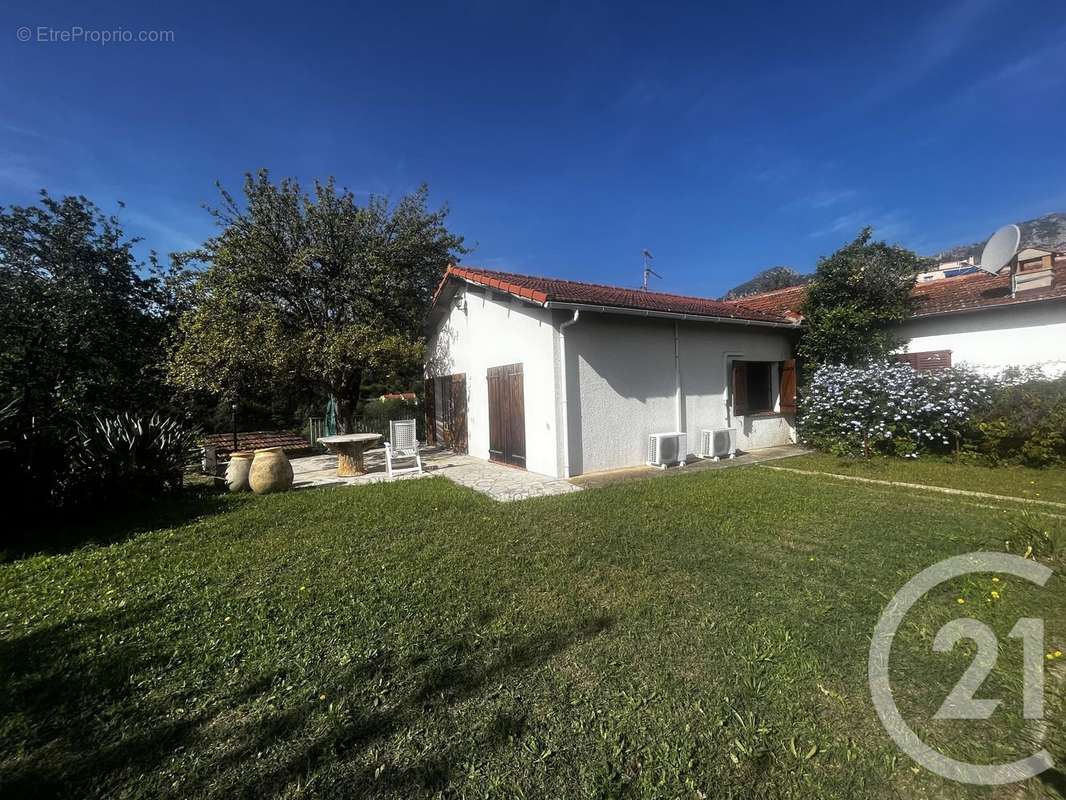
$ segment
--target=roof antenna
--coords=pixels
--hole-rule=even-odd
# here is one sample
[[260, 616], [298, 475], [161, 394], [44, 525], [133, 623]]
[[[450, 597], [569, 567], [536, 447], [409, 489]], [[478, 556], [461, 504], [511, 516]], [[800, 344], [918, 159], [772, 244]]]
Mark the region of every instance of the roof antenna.
[[662, 279], [662, 276], [650, 268], [650, 263], [653, 257], [648, 249], [643, 249], [642, 252], [644, 266], [643, 270], [642, 291], [648, 291], [648, 282], [649, 276], [653, 275], [658, 278]]

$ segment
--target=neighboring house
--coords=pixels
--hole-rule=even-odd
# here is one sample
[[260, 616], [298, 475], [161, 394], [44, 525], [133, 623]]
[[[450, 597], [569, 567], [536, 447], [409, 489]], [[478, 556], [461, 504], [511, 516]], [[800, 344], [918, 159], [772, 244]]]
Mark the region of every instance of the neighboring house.
[[644, 464], [649, 434], [686, 431], [689, 453], [696, 452], [701, 429], [736, 428], [742, 451], [783, 444], [794, 441], [795, 366], [791, 358], [799, 329], [795, 315], [749, 307], [744, 301], [720, 301], [455, 266], [449, 268], [435, 296], [430, 316], [426, 390], [427, 432], [430, 439], [479, 457], [558, 477]]
[[[1066, 254], [1038, 248], [1027, 248], [1019, 253], [1016, 277], [1008, 271], [993, 276], [974, 268], [959, 275], [944, 277], [929, 272], [914, 288], [915, 312], [903, 325], [902, 334], [909, 340], [903, 357], [918, 369], [933, 369], [965, 364], [990, 372], [1013, 366], [1041, 368], [1049, 377], [1066, 373]], [[805, 287], [794, 287], [742, 298], [738, 302], [762, 312], [779, 314], [796, 313], [805, 299]], [[949, 274], [961, 265], [952, 264], [948, 269]]]
[[380, 402], [401, 401], [408, 403], [417, 403], [417, 395], [413, 392], [398, 392], [396, 393], [387, 393], [380, 396]]

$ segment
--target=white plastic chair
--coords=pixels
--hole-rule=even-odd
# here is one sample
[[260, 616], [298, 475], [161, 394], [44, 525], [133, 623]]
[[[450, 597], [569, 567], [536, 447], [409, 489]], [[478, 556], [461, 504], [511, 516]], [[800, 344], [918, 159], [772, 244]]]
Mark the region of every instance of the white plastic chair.
[[[419, 453], [419, 445], [416, 438], [416, 420], [390, 420], [390, 440], [384, 444], [387, 475], [390, 479], [398, 474], [414, 473], [422, 474], [422, 465]], [[393, 460], [407, 460], [414, 459], [414, 465], [401, 468], [394, 468]]]

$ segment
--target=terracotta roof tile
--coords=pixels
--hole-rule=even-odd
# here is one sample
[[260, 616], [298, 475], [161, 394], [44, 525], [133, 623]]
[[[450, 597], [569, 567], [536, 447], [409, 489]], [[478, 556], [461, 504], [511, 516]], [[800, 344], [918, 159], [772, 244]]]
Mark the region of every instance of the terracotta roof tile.
[[[248, 451], [278, 447], [282, 447], [288, 455], [303, 455], [313, 451], [308, 439], [300, 433], [293, 431], [256, 431], [238, 433], [238, 451]], [[215, 447], [219, 458], [226, 458], [232, 450], [233, 437], [231, 432], [221, 434], [210, 434], [204, 437], [205, 446]]]
[[[1054, 265], [1052, 286], [1039, 289], [1029, 289], [1017, 292], [1013, 298], [1010, 293], [1010, 275], [1006, 273], [993, 275], [981, 272], [926, 282], [915, 286], [912, 293], [915, 303], [915, 316], [926, 316], [1002, 306], [1066, 297], [1066, 260]], [[739, 301], [749, 307], [768, 313], [786, 314], [790, 311], [797, 312], [805, 300], [806, 287], [798, 286], [746, 297]]]
[[730, 302], [736, 302], [765, 313], [799, 316], [799, 309], [806, 297], [806, 285], [789, 287], [755, 295], [746, 296]]
[[1051, 287], [1022, 290], [1011, 297], [1011, 279], [1008, 273], [991, 275], [984, 272], [932, 281], [916, 286], [912, 293], [916, 303], [915, 316], [923, 316], [982, 308], [1009, 305], [1056, 298], [1066, 298], [1066, 262], [1053, 267], [1053, 277]]
[[437, 292], [438, 296], [449, 278], [457, 278], [495, 289], [542, 304], [548, 302], [583, 304], [630, 310], [636, 310], [781, 323], [788, 323], [794, 321], [779, 314], [747, 306], [746, 302], [724, 301], [596, 284], [569, 280], [532, 276], [453, 265], [449, 267]]

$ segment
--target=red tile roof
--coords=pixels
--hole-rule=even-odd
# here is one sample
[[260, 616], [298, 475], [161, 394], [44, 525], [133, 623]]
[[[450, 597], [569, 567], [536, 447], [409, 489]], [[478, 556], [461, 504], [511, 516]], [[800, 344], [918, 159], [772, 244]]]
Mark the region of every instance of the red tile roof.
[[[256, 431], [238, 433], [238, 451], [249, 451], [278, 447], [282, 447], [288, 455], [305, 455], [314, 451], [306, 437], [296, 431]], [[205, 446], [215, 447], [219, 458], [226, 458], [232, 450], [233, 438], [232, 432], [220, 434], [209, 434], [203, 438]]]
[[[1019, 291], [1012, 297], [1010, 291], [1011, 280], [1009, 274], [990, 275], [982, 272], [930, 281], [915, 286], [912, 293], [915, 303], [914, 316], [927, 316], [1019, 304], [1028, 302], [1060, 298], [1066, 299], [1066, 261], [1054, 265], [1052, 286], [1044, 288]], [[738, 301], [751, 308], [767, 313], [785, 314], [791, 311], [798, 312], [805, 299], [807, 287], [797, 286], [742, 298]]]
[[750, 308], [766, 313], [784, 315], [793, 314], [797, 316], [806, 296], [806, 286], [801, 285], [743, 297], [731, 302], [739, 302]]
[[435, 301], [450, 278], [456, 278], [495, 289], [540, 304], [550, 302], [580, 304], [622, 309], [778, 323], [790, 323], [794, 321], [782, 315], [750, 307], [744, 302], [724, 301], [551, 278], [532, 276], [453, 265], [449, 267], [435, 297]]
[[1011, 278], [1009, 273], [992, 275], [983, 272], [927, 282], [915, 287], [912, 294], [916, 304], [914, 316], [924, 316], [1058, 298], [1066, 298], [1066, 262], [1054, 267], [1051, 287], [1021, 290], [1011, 297]]

